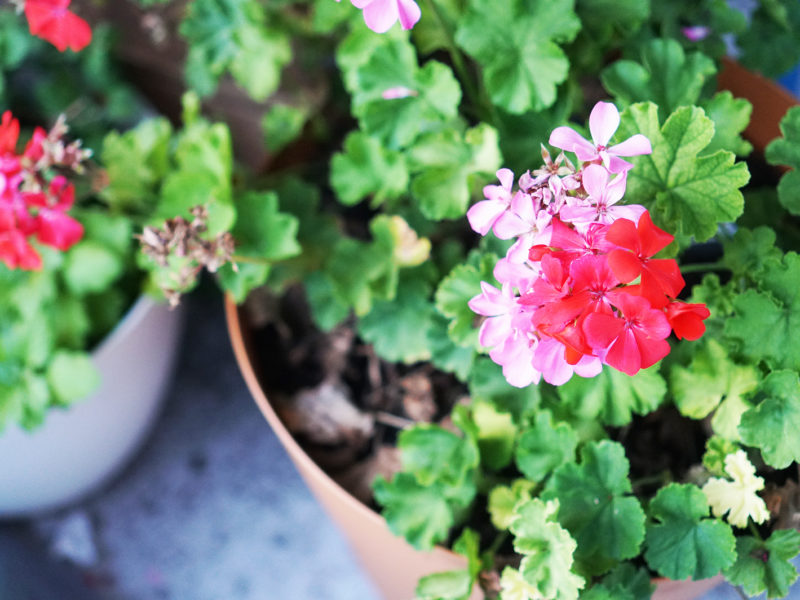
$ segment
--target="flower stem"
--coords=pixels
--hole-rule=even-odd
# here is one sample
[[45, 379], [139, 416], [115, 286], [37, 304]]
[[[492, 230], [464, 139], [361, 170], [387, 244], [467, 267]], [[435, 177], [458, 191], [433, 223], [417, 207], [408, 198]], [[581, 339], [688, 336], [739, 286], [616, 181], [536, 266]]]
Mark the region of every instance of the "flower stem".
[[720, 262], [694, 263], [680, 266], [680, 270], [682, 274], [687, 273], [700, 273], [708, 271], [718, 271], [727, 269], [727, 267]]
[[752, 520], [748, 519], [748, 527], [750, 531], [755, 538], [760, 541], [764, 541], [763, 540], [755, 524]]
[[436, 4], [435, 0], [425, 0], [426, 4], [435, 18], [445, 38], [448, 52], [450, 56], [454, 68], [460, 78], [466, 94], [469, 100], [476, 109], [480, 109], [482, 106], [478, 89], [468, 69], [462, 53], [456, 43], [453, 31], [449, 26], [442, 13]]

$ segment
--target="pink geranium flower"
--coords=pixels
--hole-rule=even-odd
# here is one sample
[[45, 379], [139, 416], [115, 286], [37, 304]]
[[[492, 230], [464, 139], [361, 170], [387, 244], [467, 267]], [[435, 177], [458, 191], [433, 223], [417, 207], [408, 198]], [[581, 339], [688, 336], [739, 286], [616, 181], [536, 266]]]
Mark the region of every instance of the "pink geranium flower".
[[597, 102], [590, 115], [589, 124], [592, 141], [588, 141], [570, 127], [558, 127], [551, 134], [549, 141], [550, 145], [575, 153], [581, 161], [602, 163], [611, 173], [619, 173], [630, 169], [633, 165], [618, 157], [623, 156], [633, 156], [652, 153], [652, 148], [649, 139], [641, 134], [637, 134], [619, 144], [608, 147], [608, 143], [618, 128], [620, 121], [619, 113], [615, 105], [605, 102]]
[[485, 236], [494, 226], [496, 222], [510, 206], [512, 201], [512, 189], [514, 182], [514, 174], [511, 170], [503, 168], [497, 171], [496, 175], [501, 185], [488, 185], [483, 188], [485, 199], [474, 204], [467, 212], [467, 218], [473, 230]]
[[414, 0], [351, 0], [352, 4], [363, 11], [364, 20], [368, 27], [378, 33], [385, 33], [399, 20], [403, 29], [409, 30], [419, 21], [421, 14], [420, 8]]

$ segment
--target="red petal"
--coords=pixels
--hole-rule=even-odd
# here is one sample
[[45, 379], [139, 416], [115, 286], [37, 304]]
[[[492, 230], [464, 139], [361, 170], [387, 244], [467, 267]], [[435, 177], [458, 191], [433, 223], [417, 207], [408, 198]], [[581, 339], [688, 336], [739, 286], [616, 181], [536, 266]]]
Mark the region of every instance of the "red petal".
[[20, 128], [18, 120], [13, 117], [11, 111], [4, 111], [2, 118], [2, 122], [0, 122], [0, 154], [15, 154]]
[[640, 362], [641, 368], [647, 368], [655, 364], [669, 354], [671, 348], [669, 344], [666, 340], [655, 340], [643, 334], [641, 330], [632, 329], [639, 350]]
[[704, 333], [706, 328], [702, 320], [710, 316], [710, 312], [704, 304], [690, 304], [678, 302], [671, 302], [667, 308], [666, 314], [672, 328], [677, 337], [681, 339], [695, 340], [700, 338]]
[[634, 254], [625, 250], [616, 249], [610, 251], [608, 255], [608, 265], [618, 280], [622, 283], [629, 283], [638, 277], [642, 271], [642, 261]]
[[41, 211], [37, 218], [37, 239], [42, 243], [56, 248], [63, 251], [68, 249], [82, 238], [83, 234], [83, 226], [77, 221], [71, 217], [59, 211], [45, 209]]
[[635, 222], [623, 218], [619, 218], [611, 224], [606, 233], [605, 240], [621, 248], [624, 248], [632, 251], [636, 254], [640, 254], [640, 239]]
[[627, 329], [614, 343], [609, 349], [604, 358], [605, 363], [629, 375], [634, 375], [639, 371], [642, 366], [642, 359], [638, 343], [632, 331]]
[[553, 218], [551, 222], [552, 226], [552, 232], [550, 244], [551, 247], [561, 249], [586, 249], [587, 245], [583, 237], [578, 233], [563, 223], [557, 218]]
[[674, 240], [675, 237], [654, 225], [648, 211], [645, 211], [640, 218], [638, 224], [638, 231], [641, 247], [641, 253], [643, 257], [651, 257], [668, 245]]
[[612, 342], [618, 338], [623, 331], [625, 326], [625, 321], [615, 316], [601, 313], [590, 313], [583, 319], [582, 324], [583, 331], [586, 341], [591, 348], [595, 350], [604, 350], [610, 346]]
[[646, 297], [656, 297], [666, 295], [672, 298], [677, 297], [685, 284], [676, 261], [672, 259], [651, 259], [643, 262], [642, 267], [642, 286], [643, 290], [642, 295]]
[[62, 52], [68, 48], [78, 52], [90, 43], [92, 35], [91, 29], [86, 21], [66, 9], [69, 4], [69, 0], [27, 0], [25, 7], [25, 13], [29, 24], [30, 32], [50, 42]]
[[39, 270], [42, 266], [41, 258], [36, 251], [19, 231], [12, 230], [0, 234], [0, 258], [10, 269], [21, 268], [25, 270]]

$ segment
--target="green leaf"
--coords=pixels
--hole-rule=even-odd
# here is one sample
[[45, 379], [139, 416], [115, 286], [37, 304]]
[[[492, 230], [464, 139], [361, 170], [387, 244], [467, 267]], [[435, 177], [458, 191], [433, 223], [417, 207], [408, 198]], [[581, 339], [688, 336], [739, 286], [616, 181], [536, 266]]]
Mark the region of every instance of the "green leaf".
[[304, 281], [304, 286], [315, 324], [326, 332], [331, 330], [348, 316], [349, 312], [348, 307], [340, 302], [334, 297], [330, 281], [319, 271], [310, 273]]
[[[461, 90], [449, 67], [432, 60], [419, 69], [413, 46], [406, 40], [390, 40], [374, 49], [367, 60], [353, 69], [354, 77], [353, 113], [359, 120], [363, 131], [381, 140], [388, 148], [397, 149], [407, 146], [421, 133], [455, 118], [461, 97]], [[407, 96], [389, 99], [383, 97], [384, 92], [396, 89], [406, 90]]]
[[800, 215], [800, 107], [791, 107], [780, 123], [782, 138], [775, 139], [766, 147], [765, 158], [770, 164], [787, 166], [792, 169], [783, 175], [778, 185], [778, 195], [780, 203], [793, 215]]
[[733, 585], [741, 586], [746, 594], [753, 596], [766, 592], [769, 598], [782, 598], [787, 596], [790, 586], [798, 577], [797, 568], [790, 562], [800, 551], [800, 532], [792, 529], [775, 530], [766, 541], [757, 540], [751, 536], [742, 536], [737, 538], [736, 549], [738, 558], [734, 564], [724, 572], [725, 576]]
[[756, 399], [764, 398], [759, 405], [743, 413], [739, 430], [744, 444], [759, 448], [765, 461], [770, 465], [778, 469], [786, 468], [793, 462], [800, 462], [800, 436], [796, 435], [800, 422], [800, 381], [796, 372], [783, 370], [770, 373], [759, 386]]
[[523, 556], [520, 566], [520, 572], [527, 583], [535, 587], [544, 599], [577, 600], [579, 590], [584, 586], [584, 579], [572, 572], [573, 556], [576, 551], [576, 542], [570, 535], [556, 520], [556, 513], [559, 509], [557, 502], [550, 501], [546, 503], [537, 498], [520, 505], [515, 509], [516, 516], [509, 528], [514, 535], [514, 549]]
[[623, 139], [640, 132], [650, 139], [653, 149], [652, 154], [633, 158], [635, 166], [629, 173], [627, 188], [628, 202], [643, 204], [651, 209], [655, 223], [675, 236], [680, 245], [685, 245], [693, 238], [697, 241], [705, 241], [715, 235], [719, 223], [732, 222], [743, 212], [743, 197], [739, 189], [749, 181], [749, 173], [744, 163], [734, 163], [735, 155], [721, 150], [706, 157], [699, 155], [714, 136], [713, 122], [698, 107], [681, 107], [671, 114], [661, 128], [659, 124], [656, 106], [651, 103], [634, 104], [624, 111], [617, 137]]
[[369, 312], [358, 320], [357, 329], [360, 336], [373, 346], [379, 357], [391, 362], [402, 362], [408, 364], [431, 358], [431, 350], [428, 343], [428, 332], [430, 321], [434, 318], [435, 311], [431, 298], [430, 286], [426, 282], [410, 277], [401, 277], [396, 296], [392, 301], [376, 301]]
[[280, 103], [276, 103], [271, 106], [262, 119], [261, 124], [266, 147], [270, 152], [277, 153], [299, 137], [309, 117], [309, 109], [302, 106], [296, 106]]
[[459, 346], [453, 341], [448, 333], [449, 320], [441, 315], [436, 311], [431, 320], [427, 332], [427, 342], [431, 352], [431, 362], [439, 369], [449, 373], [453, 373], [459, 380], [466, 381], [472, 373], [477, 354], [474, 348]]
[[401, 472], [395, 475], [390, 483], [380, 476], [374, 480], [373, 487], [376, 501], [383, 506], [382, 513], [391, 531], [397, 535], [403, 536], [411, 545], [420, 550], [430, 550], [438, 543], [446, 539], [455, 520], [453, 510], [443, 494], [440, 485], [428, 487], [421, 485], [413, 475]]
[[340, 202], [346, 205], [353, 205], [368, 197], [372, 197], [371, 205], [377, 207], [386, 200], [399, 198], [408, 192], [409, 176], [404, 155], [399, 152], [387, 149], [376, 139], [362, 132], [356, 131], [347, 136], [344, 143], [344, 152], [334, 154], [331, 163], [331, 184]]
[[611, 600], [621, 600], [627, 596], [634, 600], [650, 600], [655, 587], [651, 580], [649, 571], [644, 567], [637, 568], [632, 564], [628, 562], [623, 562], [615, 568], [602, 579], [602, 583], [605, 588], [611, 592]]
[[613, 369], [605, 368], [594, 378], [573, 377], [570, 381], [558, 388], [558, 394], [564, 404], [576, 415], [586, 419], [599, 418], [605, 425], [620, 426], [630, 423], [633, 413], [646, 414], [656, 409], [662, 402], [666, 394], [666, 383], [656, 367], [641, 371], [632, 377]]
[[499, 411], [511, 413], [517, 422], [521, 421], [525, 416], [533, 412], [540, 403], [540, 389], [536, 386], [529, 386], [525, 388], [515, 388], [509, 385], [502, 373], [501, 367], [488, 358], [481, 357], [476, 360], [468, 381], [470, 394], [474, 401], [484, 401], [492, 403]]
[[651, 101], [657, 104], [662, 119], [680, 107], [697, 104], [701, 92], [709, 77], [713, 76], [716, 71], [714, 63], [710, 58], [698, 52], [692, 52], [687, 56], [679, 43], [672, 39], [652, 39], [645, 44], [641, 51], [641, 63], [625, 59], [618, 60], [601, 72], [601, 79], [604, 86], [616, 99], [626, 105], [638, 102]]
[[418, 424], [413, 427], [402, 431], [397, 442], [401, 452], [404, 473], [411, 473], [422, 486], [440, 485], [458, 487], [470, 479], [479, 459], [477, 450], [468, 438], [461, 437], [436, 425]]
[[492, 523], [498, 530], [508, 529], [513, 521], [517, 518], [515, 511], [516, 506], [531, 499], [531, 494], [536, 486], [534, 482], [524, 479], [515, 479], [510, 486], [497, 485], [492, 488], [488, 496], [488, 509]]
[[739, 156], [747, 156], [752, 150], [752, 144], [744, 139], [741, 135], [749, 123], [752, 111], [752, 106], [750, 102], [742, 98], [734, 98], [731, 91], [720, 91], [702, 105], [707, 115], [714, 123], [715, 131], [714, 136], [708, 146], [703, 150], [702, 154], [711, 154], [718, 150], [726, 150], [734, 153]]
[[85, 399], [99, 385], [99, 375], [88, 354], [84, 352], [76, 352], [60, 350], [54, 353], [46, 372], [47, 382], [56, 401], [61, 404], [67, 405], [79, 400]]
[[543, 410], [537, 414], [535, 422], [528, 428], [523, 430], [518, 441], [516, 452], [516, 463], [521, 472], [529, 479], [536, 482], [542, 481], [557, 467], [567, 462], [574, 462], [577, 443], [577, 435], [569, 424], [560, 421], [554, 425], [549, 411]]
[[695, 580], [714, 576], [722, 569], [731, 566], [736, 559], [735, 538], [730, 526], [717, 519], [709, 518], [709, 507], [705, 496], [701, 490], [694, 485], [673, 483], [659, 490], [650, 504], [649, 511], [655, 522], [647, 525], [645, 559], [649, 566], [660, 574], [671, 579], [680, 580], [689, 577]]
[[439, 312], [450, 320], [448, 329], [451, 339], [457, 344], [462, 346], [478, 348], [478, 329], [474, 326], [477, 316], [468, 306], [468, 301], [481, 292], [480, 281], [495, 282], [492, 272], [497, 260], [496, 256], [489, 254], [485, 255], [473, 254], [466, 263], [459, 264], [446, 276], [442, 279], [436, 291], [435, 297], [436, 307]]
[[726, 320], [724, 328], [725, 335], [739, 342], [741, 354], [749, 360], [756, 362], [763, 360], [773, 369], [800, 369], [800, 340], [793, 333], [800, 324], [800, 256], [792, 252], [786, 254], [781, 262], [771, 261], [765, 264], [763, 274], [758, 278], [760, 291], [749, 289], [733, 299], [734, 315]]
[[278, 196], [273, 192], [262, 192], [250, 191], [236, 198], [237, 220], [232, 232], [236, 243], [236, 255], [273, 260], [285, 259], [300, 254], [301, 248], [297, 241], [298, 220], [295, 216], [280, 211]]
[[724, 347], [713, 338], [708, 338], [695, 354], [688, 368], [675, 364], [670, 373], [670, 385], [676, 404], [682, 415], [698, 420], [717, 410], [714, 418], [723, 427], [715, 427], [715, 432], [728, 439], [738, 440], [737, 428], [741, 414], [750, 407], [750, 403], [745, 400], [746, 396], [755, 389], [759, 382], [759, 372], [754, 365], [737, 365], [729, 357]]
[[65, 258], [63, 275], [65, 283], [72, 293], [79, 295], [103, 291], [111, 286], [121, 275], [124, 265], [119, 255], [113, 250], [93, 240], [87, 240], [79, 243], [70, 249]]
[[723, 240], [724, 253], [721, 261], [736, 277], [745, 277], [752, 281], [760, 277], [768, 263], [781, 260], [783, 254], [776, 244], [776, 233], [768, 227], [762, 226], [755, 229], [738, 228], [733, 237]]
[[[289, 38], [286, 32], [278, 28], [267, 27], [261, 22], [261, 18], [256, 17], [253, 23], [240, 26], [235, 33], [234, 41], [238, 49], [229, 66], [230, 73], [239, 85], [246, 90], [250, 97], [258, 101], [263, 101], [278, 89], [280, 81], [281, 71], [290, 62], [292, 55]], [[255, 4], [250, 7], [249, 13], [257, 12]]]
[[563, 464], [554, 471], [545, 490], [544, 497], [548, 499], [557, 498], [560, 504], [558, 520], [577, 541], [576, 557], [587, 571], [596, 574], [606, 571], [617, 561], [636, 556], [645, 535], [645, 514], [636, 498], [628, 495], [631, 491], [631, 484], [628, 478], [629, 464], [622, 446], [617, 442], [605, 441], [586, 443], [581, 452], [581, 464], [571, 463]]
[[723, 478], [729, 477], [726, 472], [725, 457], [735, 452], [739, 449], [739, 445], [728, 439], [715, 435], [706, 440], [706, 451], [703, 456], [703, 465], [709, 472], [713, 476]]
[[800, 6], [792, 0], [761, 1], [753, 14], [745, 31], [737, 37], [736, 42], [742, 53], [739, 58], [744, 66], [762, 73], [768, 77], [779, 77], [794, 67], [800, 59], [800, 48], [797, 44], [797, 36], [800, 29]]
[[254, 100], [263, 100], [277, 88], [281, 70], [291, 57], [287, 32], [267, 26], [263, 7], [255, 0], [197, 0], [188, 6], [187, 12], [178, 30], [190, 46], [186, 64], [186, 77], [189, 84], [201, 95], [209, 95], [215, 91], [219, 79], [227, 70], [244, 87]]
[[469, 205], [474, 181], [484, 181], [493, 174], [500, 165], [501, 159], [498, 147], [497, 131], [483, 123], [463, 134], [453, 128], [421, 136], [408, 151], [409, 168], [415, 173], [411, 185], [411, 191], [425, 217], [434, 220], [463, 218]]
[[517, 428], [511, 415], [505, 412], [499, 412], [491, 403], [474, 403], [472, 414], [474, 422], [478, 430], [478, 445], [482, 464], [493, 470], [500, 470], [510, 464], [513, 454]]
[[441, 572], [424, 576], [420, 579], [415, 590], [417, 600], [466, 600], [471, 592], [473, 582], [468, 571], [464, 570], [458, 570], [456, 571]]
[[556, 86], [566, 80], [569, 70], [569, 61], [558, 43], [568, 43], [574, 39], [581, 25], [575, 13], [573, 0], [557, 0], [546, 2], [499, 0], [488, 3], [478, 0], [471, 0], [467, 11], [456, 32], [456, 43], [482, 66], [485, 84], [492, 102], [510, 113], [521, 114], [529, 110], [541, 110], [553, 104], [556, 98]]
[[100, 159], [108, 174], [108, 184], [100, 193], [101, 197], [108, 202], [115, 211], [150, 212], [157, 197], [158, 185], [169, 169], [169, 147], [172, 131], [169, 121], [163, 118], [143, 120], [137, 127], [122, 134], [112, 131], [104, 138]]

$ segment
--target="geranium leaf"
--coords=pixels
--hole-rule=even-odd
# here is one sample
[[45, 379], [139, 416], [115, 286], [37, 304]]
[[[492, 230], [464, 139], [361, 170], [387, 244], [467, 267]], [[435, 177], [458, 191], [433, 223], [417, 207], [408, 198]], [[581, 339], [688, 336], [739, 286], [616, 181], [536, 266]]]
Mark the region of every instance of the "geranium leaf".
[[649, 505], [649, 511], [655, 522], [647, 526], [645, 558], [649, 566], [660, 574], [671, 579], [680, 580], [689, 577], [696, 580], [707, 578], [732, 565], [736, 558], [735, 539], [730, 526], [717, 519], [709, 518], [709, 507], [705, 496], [701, 490], [692, 484], [679, 484], [673, 483], [659, 490]]
[[382, 513], [391, 531], [397, 535], [403, 536], [411, 545], [420, 550], [431, 550], [436, 543], [444, 541], [455, 521], [453, 510], [444, 495], [441, 484], [428, 487], [421, 485], [412, 474], [400, 472], [395, 475], [390, 483], [381, 476], [375, 479], [373, 486], [376, 501], [383, 507]]
[[792, 107], [783, 118], [780, 123], [782, 138], [775, 139], [766, 147], [765, 158], [770, 164], [790, 166], [791, 170], [783, 175], [778, 185], [778, 197], [781, 204], [793, 215], [800, 215], [800, 107]]
[[463, 218], [470, 201], [472, 179], [478, 176], [482, 179], [488, 178], [499, 166], [501, 161], [496, 130], [484, 123], [462, 134], [455, 128], [421, 136], [407, 152], [409, 167], [414, 174], [411, 186], [412, 195], [418, 202], [423, 215], [432, 220]]
[[742, 415], [739, 429], [743, 443], [759, 448], [765, 461], [770, 465], [779, 469], [789, 466], [793, 462], [800, 462], [800, 436], [796, 435], [800, 422], [800, 381], [796, 372], [784, 370], [771, 372], [759, 386], [756, 399], [764, 398], [759, 404]]
[[768, 598], [782, 598], [788, 595], [790, 585], [798, 578], [797, 568], [790, 562], [800, 551], [800, 531], [783, 529], [774, 531], [768, 539], [763, 541], [747, 536], [737, 538], [736, 549], [738, 557], [735, 563], [724, 572], [725, 576], [732, 584], [741, 586], [746, 594], [753, 597], [766, 591]]
[[755, 229], [738, 228], [733, 238], [723, 240], [723, 252], [722, 262], [736, 277], [745, 277], [752, 281], [760, 277], [766, 264], [781, 260], [782, 254], [776, 243], [776, 233], [768, 227], [762, 226]]
[[790, 251], [783, 257], [783, 261], [770, 261], [765, 264], [763, 274], [758, 278], [760, 291], [749, 289], [733, 299], [734, 315], [726, 320], [724, 331], [727, 336], [739, 342], [741, 354], [746, 358], [755, 362], [763, 360], [773, 369], [800, 369], [800, 341], [793, 333], [800, 324], [800, 256]]
[[734, 98], [731, 92], [726, 90], [717, 93], [710, 99], [701, 104], [707, 115], [714, 123], [715, 130], [714, 136], [708, 146], [703, 150], [701, 154], [711, 154], [719, 150], [726, 150], [734, 153], [739, 156], [747, 156], [752, 150], [752, 145], [740, 135], [749, 124], [752, 111], [752, 106], [750, 102], [742, 98]]
[[485, 402], [473, 404], [472, 418], [477, 430], [477, 440], [482, 464], [488, 468], [497, 471], [506, 467], [511, 461], [513, 454], [517, 428], [510, 413], [498, 411], [493, 404]]
[[769, 77], [779, 77], [795, 66], [800, 58], [800, 48], [797, 44], [796, 32], [800, 26], [800, 6], [792, 0], [776, 0], [768, 2], [760, 2], [751, 16], [748, 26], [742, 34], [737, 37], [736, 42], [742, 52], [740, 59], [743, 65]]
[[46, 374], [47, 382], [53, 395], [53, 399], [62, 405], [66, 405], [76, 401], [85, 399], [96, 387], [100, 381], [100, 377], [88, 353], [59, 350], [54, 353], [47, 369]]
[[624, 105], [646, 101], [651, 101], [658, 105], [661, 119], [680, 107], [697, 104], [703, 87], [708, 79], [716, 73], [714, 63], [710, 58], [698, 52], [693, 52], [687, 55], [679, 43], [672, 39], [654, 39], [647, 42], [641, 49], [641, 62], [622, 59], [612, 64], [601, 73], [601, 79], [604, 86], [616, 99]]
[[695, 419], [701, 419], [717, 409], [714, 419], [716, 433], [728, 439], [738, 440], [737, 428], [741, 414], [751, 406], [744, 398], [755, 389], [759, 381], [759, 372], [754, 365], [737, 365], [729, 357], [724, 347], [713, 338], [708, 338], [695, 354], [689, 366], [674, 365], [670, 373], [670, 386], [677, 407], [683, 415]]
[[122, 257], [114, 250], [94, 240], [88, 239], [78, 243], [66, 253], [63, 269], [64, 281], [71, 292], [78, 295], [100, 292], [111, 286], [122, 275], [125, 264]]
[[[461, 88], [448, 67], [436, 61], [429, 61], [424, 67], [419, 68], [413, 46], [406, 40], [399, 39], [387, 41], [375, 48], [366, 61], [353, 68], [354, 76], [353, 113], [359, 120], [363, 131], [381, 140], [388, 148], [397, 149], [407, 146], [421, 133], [437, 125], [455, 118], [461, 98]], [[383, 94], [391, 92], [400, 92], [388, 97]]]
[[556, 86], [568, 78], [569, 62], [559, 43], [568, 43], [577, 35], [581, 24], [574, 11], [574, 0], [556, 0], [549, 2], [498, 0], [488, 3], [477, 0], [471, 0], [467, 12], [463, 18], [456, 33], [456, 43], [481, 64], [486, 85], [492, 102], [512, 114], [520, 114], [530, 110], [541, 110], [553, 104], [556, 98]]
[[646, 414], [659, 406], [665, 397], [667, 386], [657, 367], [642, 370], [634, 376], [629, 376], [614, 369], [604, 368], [598, 376], [590, 379], [574, 377], [568, 382], [558, 388], [559, 397], [574, 414], [587, 419], [599, 418], [605, 425], [620, 426], [630, 423], [633, 413]]
[[432, 363], [438, 368], [449, 373], [452, 373], [462, 381], [466, 381], [473, 371], [473, 366], [477, 357], [477, 351], [472, 347], [466, 347], [456, 344], [451, 338], [448, 332], [450, 320], [436, 312], [432, 318], [427, 333]]
[[521, 421], [524, 416], [534, 411], [539, 404], [540, 398], [540, 392], [538, 386], [530, 386], [523, 388], [510, 387], [502, 373], [501, 367], [486, 357], [478, 357], [470, 374], [468, 384], [471, 397], [476, 401], [487, 401], [495, 405], [500, 411], [512, 414], [517, 422]]
[[310, 116], [308, 107], [296, 106], [275, 102], [265, 114], [261, 122], [266, 147], [271, 152], [276, 153], [295, 140], [302, 132], [304, 126]]
[[628, 478], [629, 464], [623, 448], [619, 443], [606, 441], [588, 443], [582, 448], [580, 464], [572, 463], [563, 464], [554, 471], [545, 489], [544, 498], [557, 498], [561, 506], [558, 515], [558, 520], [577, 541], [576, 557], [587, 571], [596, 574], [606, 571], [618, 561], [637, 555], [645, 534], [645, 514], [636, 498], [628, 495], [631, 491], [631, 484]]
[[371, 310], [358, 320], [357, 327], [359, 335], [373, 346], [378, 356], [391, 362], [403, 362], [407, 364], [431, 358], [431, 352], [428, 342], [428, 330], [435, 311], [431, 298], [430, 286], [424, 281], [408, 277], [400, 277], [396, 296], [392, 301], [379, 300], [374, 303]]
[[739, 189], [749, 181], [749, 173], [744, 163], [734, 163], [735, 157], [731, 152], [719, 151], [707, 156], [699, 156], [714, 136], [713, 122], [698, 107], [680, 107], [669, 116], [663, 126], [659, 126], [656, 106], [650, 102], [629, 106], [623, 113], [617, 137], [622, 139], [640, 132], [650, 139], [653, 149], [652, 154], [632, 158], [635, 168], [630, 171], [627, 188], [628, 202], [641, 203], [650, 208], [657, 225], [674, 234], [679, 244], [685, 245], [693, 238], [697, 241], [706, 241], [715, 234], [719, 223], [732, 222], [742, 213], [744, 199]]
[[520, 572], [527, 583], [535, 587], [543, 599], [576, 600], [580, 589], [584, 586], [584, 579], [571, 571], [577, 543], [556, 519], [556, 514], [559, 510], [557, 502], [549, 501], [545, 503], [537, 498], [519, 505], [515, 510], [516, 517], [509, 528], [514, 535], [514, 549], [523, 556], [520, 566]]
[[436, 425], [418, 424], [400, 433], [398, 443], [401, 453], [404, 472], [412, 474], [421, 485], [430, 486], [439, 483], [445, 486], [457, 487], [469, 480], [479, 460], [478, 453], [471, 440], [457, 435]]
[[650, 600], [655, 587], [651, 580], [649, 571], [644, 567], [637, 568], [629, 562], [623, 562], [602, 578], [602, 585], [612, 592], [611, 599], [616, 600], [627, 596], [634, 600]]
[[372, 197], [372, 206], [378, 206], [388, 199], [397, 198], [408, 192], [409, 176], [404, 155], [399, 152], [387, 149], [376, 139], [358, 131], [349, 134], [344, 143], [344, 152], [335, 154], [331, 162], [331, 184], [340, 202], [346, 205], [353, 205], [368, 197]]
[[516, 506], [531, 499], [531, 493], [537, 484], [526, 479], [517, 479], [512, 482], [511, 486], [497, 485], [493, 487], [488, 496], [488, 509], [492, 523], [498, 530], [507, 530], [517, 516], [514, 511]]
[[554, 425], [549, 411], [543, 410], [537, 414], [535, 422], [528, 428], [522, 430], [516, 449], [516, 463], [521, 472], [529, 479], [536, 482], [541, 481], [562, 463], [574, 461], [578, 437], [570, 425], [564, 422], [559, 422]]
[[446, 276], [442, 279], [436, 291], [435, 297], [436, 307], [439, 312], [450, 320], [448, 331], [452, 339], [456, 344], [467, 347], [478, 348], [478, 330], [475, 326], [476, 314], [468, 307], [468, 301], [478, 293], [481, 281], [494, 282], [492, 271], [497, 259], [495, 255], [488, 254], [484, 255], [474, 254], [466, 262], [459, 264]]
[[465, 600], [469, 595], [471, 591], [473, 583], [472, 578], [467, 570], [452, 571], [436, 573], [424, 576], [420, 579], [415, 590], [416, 600]]
[[238, 83], [244, 87], [254, 100], [263, 100], [277, 88], [282, 68], [291, 58], [288, 34], [280, 29], [266, 25], [264, 9], [259, 3], [252, 0], [197, 0], [188, 7], [186, 16], [181, 23], [179, 31], [190, 47], [186, 63], [186, 77], [189, 84], [202, 96], [214, 93], [219, 79], [226, 71], [230, 71]]

